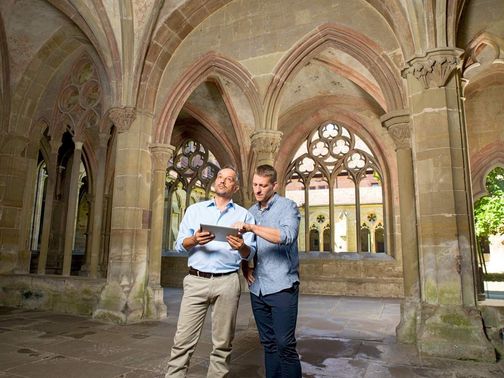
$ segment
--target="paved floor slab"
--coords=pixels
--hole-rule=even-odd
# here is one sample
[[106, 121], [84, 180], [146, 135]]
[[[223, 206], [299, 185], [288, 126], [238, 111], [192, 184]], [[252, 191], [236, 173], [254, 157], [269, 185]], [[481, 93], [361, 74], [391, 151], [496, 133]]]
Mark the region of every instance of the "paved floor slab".
[[[168, 317], [162, 321], [152, 321], [122, 326], [106, 323], [83, 317], [10, 308], [0, 306], [0, 378], [14, 377], [21, 378], [79, 378], [83, 377], [124, 378], [147, 378], [164, 377], [177, 321], [182, 291], [178, 289], [165, 289], [165, 302], [168, 307]], [[396, 344], [395, 329], [399, 321], [399, 300], [301, 295], [300, 302], [297, 335], [304, 377], [363, 378], [407, 378], [426, 377], [481, 378], [504, 377], [503, 363], [483, 364], [472, 362], [435, 359], [420, 359], [414, 346]], [[251, 310], [248, 294], [243, 294], [240, 303], [237, 328], [233, 350], [231, 377], [264, 377], [263, 356]], [[211, 346], [210, 322], [207, 317], [198, 347], [192, 359], [188, 378], [205, 378]]]

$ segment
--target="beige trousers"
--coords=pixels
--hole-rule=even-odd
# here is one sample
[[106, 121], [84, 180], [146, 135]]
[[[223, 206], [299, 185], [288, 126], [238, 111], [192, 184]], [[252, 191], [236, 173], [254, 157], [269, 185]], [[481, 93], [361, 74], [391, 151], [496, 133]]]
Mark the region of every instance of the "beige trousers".
[[213, 278], [204, 278], [191, 275], [187, 275], [183, 281], [183, 294], [176, 332], [169, 362], [166, 377], [185, 377], [188, 369], [190, 360], [199, 339], [208, 308], [212, 307], [212, 337], [213, 349], [211, 353], [207, 377], [212, 378], [227, 377], [229, 373], [229, 364], [236, 323], [236, 318], [241, 290], [239, 277], [237, 273]]

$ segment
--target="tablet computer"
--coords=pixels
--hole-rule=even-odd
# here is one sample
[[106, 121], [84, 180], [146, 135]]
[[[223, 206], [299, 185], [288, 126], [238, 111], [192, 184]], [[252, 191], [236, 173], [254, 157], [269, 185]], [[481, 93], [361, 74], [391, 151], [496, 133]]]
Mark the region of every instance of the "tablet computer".
[[238, 235], [238, 229], [229, 227], [225, 227], [221, 226], [205, 224], [200, 224], [200, 229], [203, 231], [207, 231], [214, 235], [216, 241], [227, 241], [226, 236], [229, 235]]

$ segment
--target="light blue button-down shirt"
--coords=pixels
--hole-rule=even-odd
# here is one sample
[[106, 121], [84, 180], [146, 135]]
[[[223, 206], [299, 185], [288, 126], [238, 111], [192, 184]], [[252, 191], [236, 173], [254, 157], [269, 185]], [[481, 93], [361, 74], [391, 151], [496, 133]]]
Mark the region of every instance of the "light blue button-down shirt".
[[258, 236], [257, 237], [257, 259], [256, 266], [254, 271], [255, 281], [250, 287], [250, 291], [257, 296], [270, 294], [292, 287], [294, 283], [299, 282], [299, 261], [297, 241], [300, 218], [300, 214], [295, 202], [279, 195], [275, 193], [269, 201], [266, 208], [261, 209], [259, 203], [252, 206], [249, 210], [254, 217], [258, 225], [280, 229], [280, 234], [281, 242], [278, 244], [272, 243]]
[[[210, 224], [231, 227], [235, 222], [255, 223], [253, 216], [244, 208], [231, 201], [227, 204], [226, 208], [222, 211], [218, 209], [214, 200], [208, 200], [191, 205], [188, 207], [181, 223], [179, 227], [179, 231], [176, 242], [176, 249], [179, 253], [187, 251], [183, 246], [183, 239], [193, 236], [196, 231], [200, 228], [200, 224]], [[233, 249], [227, 242], [222, 242], [214, 240], [204, 245], [198, 245], [188, 250], [188, 265], [200, 271], [214, 273], [224, 273], [234, 271], [240, 268], [241, 257], [238, 251]], [[247, 233], [243, 235], [245, 244], [250, 247], [250, 254], [247, 259], [253, 258], [256, 248], [255, 236], [251, 233]]]

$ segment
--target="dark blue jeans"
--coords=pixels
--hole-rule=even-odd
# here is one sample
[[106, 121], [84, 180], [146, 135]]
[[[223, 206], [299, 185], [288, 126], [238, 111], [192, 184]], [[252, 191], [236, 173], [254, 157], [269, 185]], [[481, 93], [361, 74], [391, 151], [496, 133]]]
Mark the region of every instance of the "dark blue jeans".
[[302, 377], [299, 356], [296, 350], [296, 344], [295, 333], [298, 309], [299, 286], [296, 284], [291, 288], [273, 294], [257, 296], [251, 293], [251, 303], [261, 343], [264, 349], [265, 367], [267, 378], [298, 378]]

